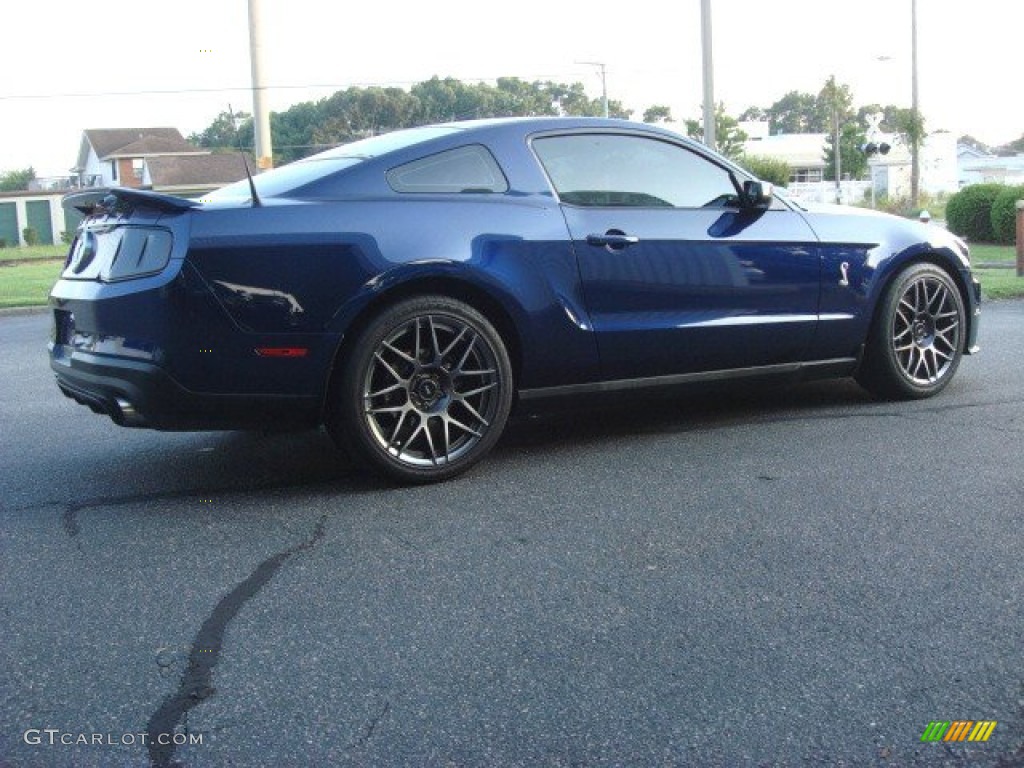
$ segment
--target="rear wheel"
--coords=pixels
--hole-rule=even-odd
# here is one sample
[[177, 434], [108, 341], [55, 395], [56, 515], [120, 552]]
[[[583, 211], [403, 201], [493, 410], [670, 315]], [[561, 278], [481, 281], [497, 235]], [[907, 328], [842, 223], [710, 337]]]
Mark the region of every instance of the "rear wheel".
[[512, 400], [513, 384], [509, 356], [500, 335], [483, 315], [464, 303], [443, 296], [426, 296], [405, 300], [385, 310], [370, 322], [355, 342], [338, 377], [329, 428], [334, 439], [346, 445], [357, 458], [403, 482], [424, 483], [450, 478], [468, 469], [490, 451], [505, 426]]
[[958, 287], [944, 270], [930, 263], [918, 263], [905, 269], [888, 286], [878, 310], [879, 314], [870, 333], [863, 362], [856, 378], [865, 388], [878, 397], [903, 399], [928, 397], [942, 390], [951, 380], [961, 361], [964, 343], [965, 317], [964, 303]]

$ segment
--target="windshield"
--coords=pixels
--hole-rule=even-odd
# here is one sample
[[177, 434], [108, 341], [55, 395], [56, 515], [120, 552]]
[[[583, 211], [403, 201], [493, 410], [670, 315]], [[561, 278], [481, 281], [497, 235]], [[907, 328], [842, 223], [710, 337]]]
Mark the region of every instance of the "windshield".
[[[461, 130], [452, 126], [431, 126], [397, 131], [352, 142], [254, 176], [253, 180], [258, 194], [262, 197], [282, 196], [293, 190], [336, 172], [356, 165], [367, 159], [385, 154]], [[250, 199], [251, 195], [248, 180], [244, 179], [219, 189], [205, 196], [204, 200]]]

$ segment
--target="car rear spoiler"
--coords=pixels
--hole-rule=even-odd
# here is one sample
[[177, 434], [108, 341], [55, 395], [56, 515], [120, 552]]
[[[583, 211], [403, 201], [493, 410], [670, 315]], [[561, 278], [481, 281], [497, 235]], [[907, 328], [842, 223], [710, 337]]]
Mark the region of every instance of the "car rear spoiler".
[[201, 206], [197, 201], [149, 191], [123, 187], [98, 188], [66, 194], [62, 200], [62, 206], [66, 209], [75, 209], [87, 215], [104, 211], [111, 211], [118, 207], [145, 208], [170, 213], [183, 212]]

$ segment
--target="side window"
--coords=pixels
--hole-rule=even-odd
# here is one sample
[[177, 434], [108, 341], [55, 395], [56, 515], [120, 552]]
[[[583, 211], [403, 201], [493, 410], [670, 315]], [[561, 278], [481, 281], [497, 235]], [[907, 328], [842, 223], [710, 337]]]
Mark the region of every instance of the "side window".
[[733, 207], [738, 205], [736, 192], [727, 171], [685, 148], [656, 139], [627, 135], [605, 134], [577, 134], [534, 139], [533, 147], [563, 203], [580, 206], [708, 208]]
[[500, 193], [508, 190], [507, 180], [490, 152], [482, 145], [469, 145], [421, 158], [389, 170], [385, 176], [392, 189], [401, 193]]

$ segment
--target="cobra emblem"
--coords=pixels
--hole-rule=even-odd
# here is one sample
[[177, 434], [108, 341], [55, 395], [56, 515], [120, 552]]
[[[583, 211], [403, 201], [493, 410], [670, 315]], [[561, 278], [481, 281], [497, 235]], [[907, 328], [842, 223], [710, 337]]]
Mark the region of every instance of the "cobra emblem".
[[848, 287], [850, 283], [849, 282], [849, 277], [848, 273], [850, 265], [845, 261], [840, 264], [841, 277], [839, 281], [839, 286], [844, 287]]

